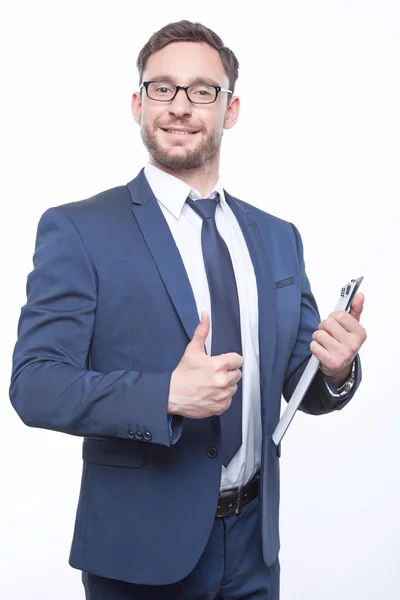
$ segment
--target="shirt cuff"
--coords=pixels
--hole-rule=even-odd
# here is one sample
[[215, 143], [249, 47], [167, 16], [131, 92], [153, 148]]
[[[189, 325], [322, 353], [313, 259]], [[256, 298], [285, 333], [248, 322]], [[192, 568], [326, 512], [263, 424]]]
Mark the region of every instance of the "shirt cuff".
[[167, 418], [168, 424], [170, 435], [171, 439], [173, 434], [172, 428], [172, 425], [173, 415], [169, 415], [168, 413]]

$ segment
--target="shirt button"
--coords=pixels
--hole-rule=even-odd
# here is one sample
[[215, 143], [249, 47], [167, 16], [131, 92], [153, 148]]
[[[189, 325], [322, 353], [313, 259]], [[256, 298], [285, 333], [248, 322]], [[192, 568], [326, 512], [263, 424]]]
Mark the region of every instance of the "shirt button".
[[135, 434], [132, 430], [128, 430], [127, 435], [129, 438], [133, 439], [135, 438]]
[[143, 435], [141, 432], [136, 432], [135, 435], [135, 439], [140, 440], [138, 441], [142, 441], [144, 436]]
[[151, 433], [147, 431], [148, 432], [145, 432], [143, 436], [145, 441], [149, 441], [153, 438], [152, 437]]
[[216, 457], [218, 453], [217, 448], [213, 446], [208, 446], [206, 450], [207, 456], [212, 459], [216, 458]]

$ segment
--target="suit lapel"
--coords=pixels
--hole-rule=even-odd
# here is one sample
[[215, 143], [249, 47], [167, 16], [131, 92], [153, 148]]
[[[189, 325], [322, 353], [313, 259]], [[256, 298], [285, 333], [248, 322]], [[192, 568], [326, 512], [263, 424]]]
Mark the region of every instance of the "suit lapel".
[[275, 286], [272, 266], [267, 247], [258, 221], [243, 207], [241, 203], [225, 192], [226, 199], [231, 209], [234, 213], [241, 228], [252, 260], [257, 282], [259, 317], [260, 374], [262, 384], [266, 386], [270, 379], [276, 341], [276, 309]]
[[[190, 340], [199, 322], [199, 318], [193, 293], [182, 259], [163, 214], [142, 170], [136, 178], [127, 185], [132, 197], [132, 210], [157, 267], [165, 286], [188, 336]], [[276, 340], [276, 318], [274, 277], [268, 250], [258, 221], [243, 207], [241, 203], [225, 192], [226, 200], [235, 215], [243, 233], [253, 263], [257, 284], [258, 296], [259, 318], [260, 374], [262, 383], [267, 383], [270, 379]]]
[[127, 185], [131, 194], [133, 203], [132, 210], [148, 247], [152, 255], [164, 284], [173, 303], [188, 337], [192, 339], [195, 330], [199, 322], [198, 314], [194, 296], [181, 256], [163, 214], [142, 170], [136, 178]]

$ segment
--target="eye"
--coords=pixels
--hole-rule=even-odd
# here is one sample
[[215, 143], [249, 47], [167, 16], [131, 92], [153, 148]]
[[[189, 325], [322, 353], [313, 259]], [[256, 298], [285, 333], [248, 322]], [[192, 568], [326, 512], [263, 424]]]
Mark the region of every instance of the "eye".
[[195, 86], [191, 91], [192, 94], [204, 97], [210, 97], [214, 95], [215, 93], [215, 89], [209, 86]]
[[166, 99], [172, 98], [175, 93], [175, 87], [173, 84], [169, 84], [164, 82], [151, 82], [148, 87], [148, 95], [152, 98], [156, 99], [163, 98], [163, 99], [168, 98]]
[[173, 91], [171, 87], [165, 86], [158, 86], [154, 88], [153, 88], [156, 93], [163, 94], [168, 94], [172, 92]]

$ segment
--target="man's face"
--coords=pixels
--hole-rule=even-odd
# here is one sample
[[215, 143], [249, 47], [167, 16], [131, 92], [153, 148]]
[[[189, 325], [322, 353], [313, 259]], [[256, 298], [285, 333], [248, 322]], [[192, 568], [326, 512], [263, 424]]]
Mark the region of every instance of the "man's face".
[[[218, 165], [220, 146], [224, 128], [232, 127], [238, 116], [238, 99], [224, 92], [220, 92], [215, 102], [211, 104], [194, 104], [189, 101], [184, 90], [179, 90], [175, 98], [169, 102], [161, 102], [148, 98], [143, 88], [141, 94], [135, 93], [132, 100], [132, 109], [135, 120], [140, 124], [142, 140], [153, 160], [165, 169], [173, 171], [201, 168], [213, 164]], [[229, 82], [217, 51], [207, 44], [194, 42], [174, 42], [150, 56], [143, 75], [143, 81], [156, 81], [184, 86], [199, 83], [217, 85], [229, 89]]]

